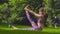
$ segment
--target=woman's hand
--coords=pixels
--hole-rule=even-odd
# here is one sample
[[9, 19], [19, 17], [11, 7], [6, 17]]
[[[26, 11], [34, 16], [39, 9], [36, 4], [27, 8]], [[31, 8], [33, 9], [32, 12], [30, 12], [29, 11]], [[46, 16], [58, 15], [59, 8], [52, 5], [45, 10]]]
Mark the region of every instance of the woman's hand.
[[29, 5], [27, 5], [24, 9], [27, 11], [31, 10], [30, 9]]

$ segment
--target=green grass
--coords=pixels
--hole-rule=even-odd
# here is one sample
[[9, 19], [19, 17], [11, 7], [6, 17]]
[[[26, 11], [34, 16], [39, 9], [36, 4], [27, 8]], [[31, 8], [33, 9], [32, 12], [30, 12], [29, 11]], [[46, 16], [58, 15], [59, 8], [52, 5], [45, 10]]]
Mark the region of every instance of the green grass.
[[[30, 30], [32, 31], [28, 30], [13, 30], [12, 28], [8, 28], [8, 26], [6, 25], [0, 25], [0, 34], [60, 34], [60, 28], [56, 29], [52, 28], [48, 28], [44, 27], [42, 31], [34, 31]], [[19, 25], [17, 26], [16, 24], [16, 27], [22, 28], [29, 27], [31, 26], [25, 26]]]

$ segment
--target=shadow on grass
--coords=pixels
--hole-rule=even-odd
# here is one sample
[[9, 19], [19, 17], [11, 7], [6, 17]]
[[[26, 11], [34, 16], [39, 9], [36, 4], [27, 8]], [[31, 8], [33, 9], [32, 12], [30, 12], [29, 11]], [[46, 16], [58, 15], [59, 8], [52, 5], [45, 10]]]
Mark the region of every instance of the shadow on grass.
[[0, 29], [0, 34], [60, 34], [60, 33], [54, 32], [50, 33], [50, 32], [39, 31], [35, 31], [25, 30], [6, 30]]

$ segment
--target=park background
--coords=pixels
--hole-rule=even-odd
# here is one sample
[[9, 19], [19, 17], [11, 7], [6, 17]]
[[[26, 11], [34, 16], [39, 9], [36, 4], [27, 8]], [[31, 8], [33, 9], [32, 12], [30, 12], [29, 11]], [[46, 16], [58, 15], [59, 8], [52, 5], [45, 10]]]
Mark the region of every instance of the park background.
[[[56, 30], [56, 34], [59, 33], [60, 29], [58, 28], [58, 30], [57, 29], [54, 29], [54, 21], [53, 20], [54, 20], [54, 16], [57, 16], [58, 19], [58, 21], [57, 21], [59, 25], [58, 26], [60, 26], [60, 0], [0, 0], [0, 29], [1, 29], [1, 32], [0, 33], [2, 32], [5, 32], [4, 28], [5, 29], [10, 32], [11, 31], [11, 34], [13, 33], [17, 34], [17, 33], [15, 33], [14, 31], [13, 32], [8, 28], [9, 23], [12, 26], [12, 25], [15, 25], [16, 27], [28, 27], [29, 26], [30, 28], [31, 25], [26, 17], [26, 14], [24, 8], [27, 5], [29, 4], [31, 8], [34, 12], [38, 13], [39, 8], [44, 7], [46, 11], [46, 24], [45, 24], [45, 27], [44, 27], [47, 31], [51, 31], [51, 32], [49, 32], [48, 34], [50, 34], [50, 33], [54, 33], [55, 31]], [[32, 31], [32, 33], [37, 34], [37, 33], [47, 33], [47, 32], [44, 32], [42, 31], [42, 32], [39, 31]], [[31, 16], [34, 19], [34, 21], [36, 21], [36, 17], [33, 16], [33, 14]], [[24, 32], [25, 33], [26, 31], [20, 31], [18, 30], [16, 32]], [[31, 31], [27, 31], [27, 33], [31, 32]], [[24, 26], [24, 25], [26, 25]], [[50, 28], [50, 27], [52, 27]], [[5, 27], [4, 27], [5, 26]], [[6, 28], [7, 28], [7, 29]], [[47, 29], [48, 29], [48, 30]], [[49, 29], [50, 29], [50, 30]], [[35, 33], [34, 33], [35, 32]]]

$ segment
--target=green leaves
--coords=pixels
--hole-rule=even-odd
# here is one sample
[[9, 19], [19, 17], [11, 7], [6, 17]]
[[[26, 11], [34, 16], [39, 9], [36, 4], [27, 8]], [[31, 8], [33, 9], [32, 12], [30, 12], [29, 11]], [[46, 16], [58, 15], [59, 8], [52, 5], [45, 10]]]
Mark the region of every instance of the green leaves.
[[[47, 15], [48, 13], [48, 21], [51, 22], [53, 20], [51, 18], [55, 16], [56, 15], [57, 15], [59, 19], [60, 15], [60, 12], [59, 13], [60, 10], [60, 1], [58, 0], [9, 0], [8, 3], [6, 3], [0, 4], [0, 19], [4, 22], [7, 21], [7, 23], [12, 22], [15, 18], [17, 22], [18, 20], [21, 21], [25, 19], [26, 17], [24, 9], [25, 6], [29, 4], [31, 8], [33, 11], [38, 13], [39, 11], [38, 12], [39, 8], [44, 7], [46, 10]], [[7, 10], [7, 9], [9, 5], [13, 6], [9, 9], [9, 14]], [[58, 9], [59, 11], [57, 11]], [[4, 21], [4, 20], [5, 20], [6, 21]]]

